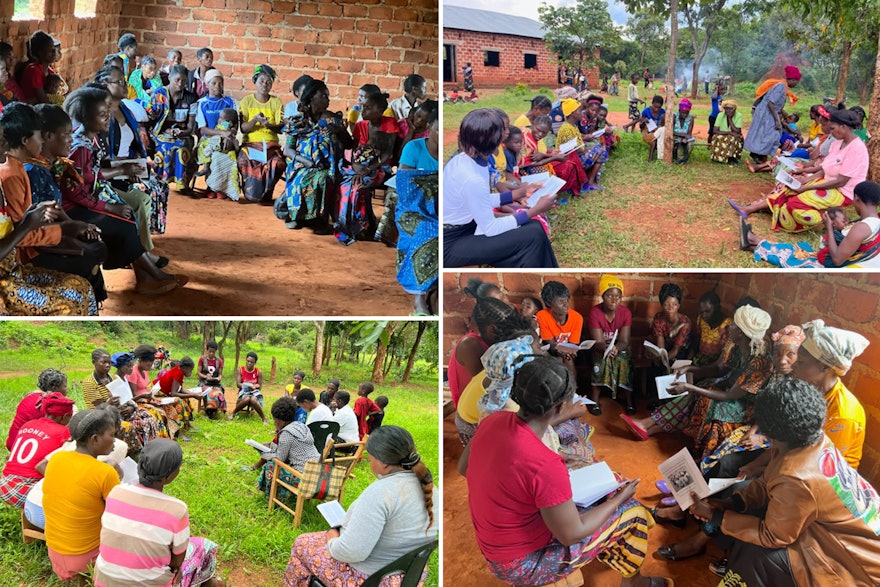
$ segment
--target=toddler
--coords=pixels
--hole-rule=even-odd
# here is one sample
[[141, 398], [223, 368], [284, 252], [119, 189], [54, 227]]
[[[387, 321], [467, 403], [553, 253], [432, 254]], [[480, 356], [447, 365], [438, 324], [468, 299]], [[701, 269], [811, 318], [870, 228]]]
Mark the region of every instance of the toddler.
[[45, 78], [44, 86], [47, 97], [51, 104], [62, 106], [65, 99], [62, 88], [64, 84], [63, 79], [57, 74], [51, 73]]
[[237, 163], [238, 142], [236, 138], [239, 125], [238, 112], [232, 108], [227, 108], [221, 111], [217, 125], [216, 130], [226, 131], [222, 134], [216, 135], [209, 138], [206, 154], [210, 154], [210, 160], [206, 182], [209, 192], [207, 197], [221, 199], [225, 196], [234, 201], [240, 200], [240, 180]]
[[[826, 209], [825, 214], [831, 221], [835, 243], [839, 245], [846, 236], [843, 231], [852, 224], [847, 218], [844, 210], [840, 207], [835, 206]], [[824, 248], [828, 246], [827, 238], [827, 234], [823, 234], [820, 238], [820, 248]]]
[[372, 433], [381, 426], [385, 414], [384, 410], [387, 406], [389, 402], [388, 398], [385, 396], [379, 396], [375, 401], [376, 406], [378, 407], [378, 411], [370, 415], [367, 422], [369, 429], [369, 433]]
[[353, 409], [358, 421], [359, 437], [362, 439], [364, 435], [369, 434], [370, 429], [368, 423], [368, 417], [381, 411], [381, 408], [372, 400], [367, 396], [374, 391], [374, 385], [370, 382], [364, 382], [359, 385], [357, 393], [358, 398], [355, 402]]

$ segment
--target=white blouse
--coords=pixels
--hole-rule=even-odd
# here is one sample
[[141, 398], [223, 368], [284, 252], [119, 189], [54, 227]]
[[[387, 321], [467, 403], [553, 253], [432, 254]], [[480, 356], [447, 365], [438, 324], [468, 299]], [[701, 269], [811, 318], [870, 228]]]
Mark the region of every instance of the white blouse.
[[496, 217], [492, 210], [500, 205], [500, 194], [490, 192], [490, 178], [488, 166], [482, 165], [466, 154], [460, 153], [452, 158], [444, 167], [443, 180], [443, 223], [447, 225], [465, 225], [473, 221], [477, 223], [476, 235], [495, 236], [517, 228], [517, 218], [512, 215]]

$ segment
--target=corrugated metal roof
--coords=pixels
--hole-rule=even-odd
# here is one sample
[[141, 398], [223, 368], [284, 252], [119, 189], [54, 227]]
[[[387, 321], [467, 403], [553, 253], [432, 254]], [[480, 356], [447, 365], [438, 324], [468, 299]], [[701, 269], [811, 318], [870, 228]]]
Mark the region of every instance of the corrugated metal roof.
[[545, 33], [540, 22], [523, 17], [513, 16], [505, 14], [445, 4], [443, 8], [443, 28], [480, 32], [513, 35], [531, 38], [543, 39]]

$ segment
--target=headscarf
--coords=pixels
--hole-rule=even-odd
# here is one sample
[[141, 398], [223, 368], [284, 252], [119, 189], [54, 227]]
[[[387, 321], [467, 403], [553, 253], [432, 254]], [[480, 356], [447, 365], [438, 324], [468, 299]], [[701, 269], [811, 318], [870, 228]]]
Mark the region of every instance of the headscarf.
[[750, 355], [755, 355], [761, 353], [764, 348], [764, 336], [771, 323], [771, 317], [766, 311], [749, 305], [745, 305], [737, 309], [733, 318], [736, 325], [750, 341]]
[[790, 79], [801, 80], [802, 75], [798, 67], [791, 65], [787, 65], [784, 69], [786, 79]]
[[169, 476], [180, 467], [183, 459], [183, 452], [178, 443], [170, 439], [158, 438], [145, 444], [140, 454], [138, 465], [138, 472], [140, 483], [151, 485]]
[[72, 415], [75, 402], [58, 392], [52, 392], [44, 395], [40, 401], [40, 409], [43, 416], [61, 418], [65, 416]]
[[840, 376], [845, 375], [852, 365], [852, 360], [861, 354], [870, 343], [864, 336], [857, 333], [833, 327], [826, 326], [821, 318], [802, 324], [806, 337], [801, 347], [819, 361], [833, 369]]
[[732, 106], [735, 110], [738, 106], [738, 105], [736, 101], [732, 99], [722, 100], [722, 109], [728, 106]]
[[836, 109], [828, 113], [831, 121], [837, 124], [842, 124], [854, 129], [860, 126], [860, 120], [858, 115], [850, 110], [846, 109]]
[[772, 334], [771, 338], [774, 344], [799, 347], [804, 342], [805, 336], [803, 329], [797, 325], [787, 325], [780, 330]]
[[821, 105], [817, 109], [818, 114], [823, 118], [830, 120], [831, 116], [831, 111], [832, 111], [837, 109], [828, 107]]
[[533, 359], [532, 335], [525, 335], [518, 338], [497, 343], [489, 347], [484, 353], [481, 358], [487, 376], [491, 381], [478, 403], [481, 417], [503, 409], [509, 397], [515, 372], [519, 367]]
[[268, 75], [273, 82], [277, 79], [277, 75], [274, 69], [268, 65], [264, 64], [255, 67], [253, 77], [252, 75], [252, 80], [255, 84], [257, 80], [261, 75]]
[[564, 116], [567, 117], [570, 115], [580, 107], [579, 101], [569, 98], [566, 99], [562, 100], [561, 104], [561, 108]]
[[692, 104], [689, 99], [685, 98], [683, 98], [679, 103], [679, 110], [684, 111], [690, 111], [692, 107]]
[[206, 85], [215, 78], [219, 77], [222, 79], [224, 78], [222, 74], [218, 69], [214, 68], [207, 71], [202, 82]]
[[601, 296], [610, 289], [615, 288], [620, 290], [622, 296], [624, 291], [624, 290], [622, 281], [616, 276], [611, 274], [604, 274], [600, 277], [599, 288], [599, 294]]
[[135, 359], [134, 354], [127, 352], [118, 352], [111, 355], [111, 363], [113, 366], [118, 368], [127, 364], [132, 363]]

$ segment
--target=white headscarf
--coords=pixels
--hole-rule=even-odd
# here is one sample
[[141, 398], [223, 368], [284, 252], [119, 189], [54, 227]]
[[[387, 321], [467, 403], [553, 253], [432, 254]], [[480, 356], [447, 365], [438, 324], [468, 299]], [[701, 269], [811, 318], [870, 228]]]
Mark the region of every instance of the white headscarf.
[[764, 336], [771, 323], [771, 316], [765, 311], [748, 305], [738, 308], [734, 315], [734, 322], [744, 335], [750, 339], [750, 355], [755, 355], [764, 351]]
[[824, 321], [819, 319], [804, 323], [803, 327], [806, 338], [801, 346], [820, 362], [830, 367], [840, 376], [846, 374], [852, 365], [852, 360], [863, 352], [870, 343], [864, 336], [857, 333], [833, 327], [825, 326]]

